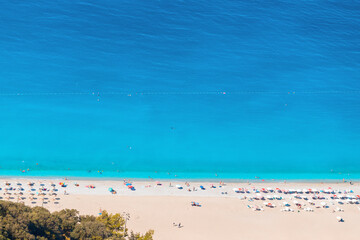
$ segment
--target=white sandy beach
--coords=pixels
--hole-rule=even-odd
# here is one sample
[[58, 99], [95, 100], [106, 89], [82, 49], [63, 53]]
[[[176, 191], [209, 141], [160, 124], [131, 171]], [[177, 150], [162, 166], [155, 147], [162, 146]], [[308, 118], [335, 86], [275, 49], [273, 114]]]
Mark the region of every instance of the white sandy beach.
[[[132, 183], [136, 190], [129, 190], [122, 181], [80, 180], [43, 179], [39, 180], [31, 179], [1, 179], [0, 183], [2, 200], [19, 201], [31, 206], [44, 206], [53, 212], [65, 208], [74, 208], [79, 210], [81, 214], [89, 214], [96, 215], [102, 210], [106, 210], [112, 213], [129, 213], [131, 217], [128, 223], [129, 228], [138, 232], [144, 232], [150, 229], [155, 230], [154, 238], [159, 240], [180, 239], [279, 239], [358, 239], [360, 232], [358, 225], [360, 221], [360, 211], [357, 202], [356, 195], [360, 194], [360, 185], [356, 182], [353, 186], [348, 183], [250, 183], [227, 183], [219, 188], [219, 182], [190, 182], [189, 188], [182, 182], [172, 182], [173, 187], [169, 187], [169, 181], [161, 182], [162, 186], [150, 181], [136, 181]], [[325, 189], [341, 193], [300, 193], [287, 194], [274, 192], [278, 188], [286, 191], [290, 189], [299, 190], [312, 188], [318, 191]], [[44, 197], [36, 197], [41, 183], [46, 188]], [[23, 192], [22, 199], [18, 199], [20, 190], [4, 191], [9, 187], [18, 188], [20, 184]], [[293, 212], [287, 212], [281, 211], [285, 201], [289, 203]], [[249, 193], [235, 193], [232, 188], [245, 188]], [[343, 196], [344, 200], [338, 199], [330, 199], [332, 195]], [[313, 196], [320, 196], [324, 199], [304, 200]], [[201, 207], [190, 206], [192, 201], [200, 203]], [[264, 201], [276, 206], [272, 208], [264, 206]], [[251, 199], [261, 194], [264, 200]], [[52, 191], [51, 183], [56, 184], [57, 191]], [[281, 200], [268, 200], [267, 196], [276, 197]], [[255, 193], [255, 189], [260, 190], [265, 187], [265, 192]], [[30, 192], [35, 193], [35, 199], [30, 200]], [[111, 194], [108, 188], [113, 188], [117, 194]], [[175, 227], [172, 223], [181, 223], [181, 228]], [[27, 182], [34, 182], [35, 186], [29, 187]], [[66, 187], [61, 187], [58, 182], [65, 182]], [[338, 222], [337, 216], [343, 218], [344, 222]], [[306, 212], [305, 208], [310, 208], [314, 212]], [[178, 189], [175, 185], [181, 185], [184, 189]], [[347, 195], [354, 200], [345, 200]], [[294, 201], [302, 205], [299, 209]], [[255, 212], [256, 207], [264, 210]], [[95, 185], [93, 189], [84, 186]], [[205, 190], [200, 190], [200, 185], [204, 186]], [[6, 187], [5, 182], [12, 183]], [[323, 207], [324, 202], [328, 208]], [[216, 188], [211, 188], [212, 183]], [[11, 195], [4, 192], [12, 192]]]

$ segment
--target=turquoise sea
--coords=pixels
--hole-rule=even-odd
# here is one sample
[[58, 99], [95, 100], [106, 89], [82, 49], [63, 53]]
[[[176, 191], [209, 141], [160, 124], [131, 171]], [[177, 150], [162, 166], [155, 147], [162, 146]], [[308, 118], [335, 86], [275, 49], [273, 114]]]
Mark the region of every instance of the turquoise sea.
[[256, 1], [252, 0], [194, 1], [134, 1], [96, 0], [41, 1], [4, 1], [0, 3], [0, 176], [60, 176], [114, 178], [170, 178], [287, 179], [360, 179], [360, 3], [356, 1]]

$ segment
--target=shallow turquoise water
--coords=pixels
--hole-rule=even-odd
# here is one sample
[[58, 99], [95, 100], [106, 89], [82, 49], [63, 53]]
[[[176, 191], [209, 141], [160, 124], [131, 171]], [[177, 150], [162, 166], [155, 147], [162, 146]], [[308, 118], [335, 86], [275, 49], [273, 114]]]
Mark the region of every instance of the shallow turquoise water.
[[265, 3], [261, 1], [100, 1], [0, 2], [0, 175], [18, 175], [116, 177], [120, 176], [146, 177], [158, 172], [160, 177], [172, 177], [166, 173], [194, 178], [212, 178], [216, 173], [219, 177], [251, 179], [255, 177], [312, 179], [329, 178], [359, 178], [360, 170], [360, 20], [359, 15], [360, 3], [348, 1], [276, 1]]
[[6, 177], [36, 178], [40, 177], [49, 178], [60, 178], [83, 179], [122, 180], [124, 179], [133, 178], [145, 180], [154, 179], [158, 180], [163, 179], [178, 181], [185, 180], [202, 181], [206, 180], [211, 181], [219, 181], [223, 180], [230, 181], [239, 181], [243, 182], [247, 181], [256, 182], [287, 181], [291, 182], [298, 181], [317, 181], [321, 182], [328, 181], [334, 182], [351, 181], [360, 181], [360, 174], [356, 173], [355, 174], [335, 173], [323, 173], [319, 172], [315, 174], [313, 173], [280, 173], [274, 172], [238, 173], [223, 172], [219, 174], [215, 174], [207, 172], [177, 172], [176, 174], [172, 173], [158, 172], [120, 172], [109, 171], [100, 173], [96, 171], [89, 172], [81, 171], [60, 171], [56, 170], [54, 171], [50, 170], [42, 171], [33, 171], [20, 175], [17, 170], [8, 171], [0, 171], [1, 176]]

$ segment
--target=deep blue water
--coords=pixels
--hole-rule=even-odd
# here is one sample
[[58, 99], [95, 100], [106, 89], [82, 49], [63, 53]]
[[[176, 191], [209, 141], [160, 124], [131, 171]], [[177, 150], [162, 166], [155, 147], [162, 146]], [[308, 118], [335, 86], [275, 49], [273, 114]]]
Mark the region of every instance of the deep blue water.
[[[121, 176], [124, 172], [134, 172], [133, 177], [140, 176], [181, 173], [185, 176], [227, 176], [232, 177], [272, 175], [279, 177], [286, 175], [338, 178], [360, 175], [360, 3], [356, 1], [223, 1], [107, 1], [2, 1], [0, 7], [0, 174], [43, 175]], [[21, 173], [20, 169], [31, 169], [26, 173]]]

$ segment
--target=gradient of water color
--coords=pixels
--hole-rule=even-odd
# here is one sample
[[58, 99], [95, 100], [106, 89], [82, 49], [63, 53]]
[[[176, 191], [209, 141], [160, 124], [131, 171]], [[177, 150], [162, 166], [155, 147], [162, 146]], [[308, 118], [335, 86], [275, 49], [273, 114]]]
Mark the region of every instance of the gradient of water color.
[[[297, 178], [330, 178], [357, 177], [360, 173], [360, 4], [355, 1], [201, 1], [74, 1], [10, 1], [0, 3], [0, 175], [59, 175], [112, 177], [123, 176], [140, 177], [158, 175], [163, 177], [175, 175], [209, 178], [215, 176], [233, 178], [250, 178], [254, 176]], [[21, 173], [20, 169], [30, 168], [30, 172]]]

